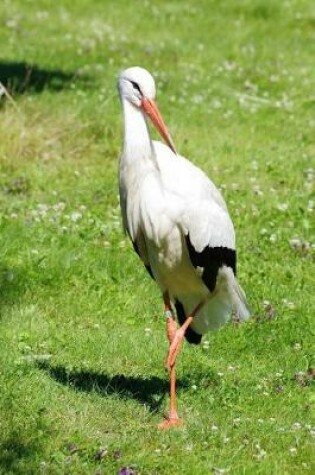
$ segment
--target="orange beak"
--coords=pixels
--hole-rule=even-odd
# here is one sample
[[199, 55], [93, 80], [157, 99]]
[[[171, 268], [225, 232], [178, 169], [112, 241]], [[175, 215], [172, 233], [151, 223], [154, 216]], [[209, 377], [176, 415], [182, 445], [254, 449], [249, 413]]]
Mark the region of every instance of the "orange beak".
[[141, 107], [145, 114], [149, 117], [156, 128], [165, 142], [175, 154], [177, 153], [174, 145], [170, 135], [160, 112], [156, 103], [151, 99], [143, 98], [141, 103]]

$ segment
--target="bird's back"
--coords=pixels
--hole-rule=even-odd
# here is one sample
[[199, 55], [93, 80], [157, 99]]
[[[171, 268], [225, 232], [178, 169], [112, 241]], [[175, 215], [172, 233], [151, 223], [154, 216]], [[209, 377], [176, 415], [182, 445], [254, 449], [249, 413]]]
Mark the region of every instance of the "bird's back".
[[154, 146], [160, 173], [161, 186], [168, 204], [168, 213], [180, 228], [184, 235], [189, 235], [195, 249], [200, 252], [207, 246], [214, 247], [223, 246], [228, 248], [235, 249], [235, 237], [233, 224], [231, 220], [224, 200], [219, 190], [204, 172], [184, 157], [173, 154], [162, 142], [154, 142]]
[[192, 199], [197, 198], [198, 200], [202, 199], [214, 201], [219, 207], [226, 211], [227, 209], [225, 202], [219, 190], [203, 171], [181, 155], [175, 154], [164, 144], [158, 141], [153, 141], [154, 148], [160, 172], [160, 176], [165, 189], [177, 194], [186, 199]]

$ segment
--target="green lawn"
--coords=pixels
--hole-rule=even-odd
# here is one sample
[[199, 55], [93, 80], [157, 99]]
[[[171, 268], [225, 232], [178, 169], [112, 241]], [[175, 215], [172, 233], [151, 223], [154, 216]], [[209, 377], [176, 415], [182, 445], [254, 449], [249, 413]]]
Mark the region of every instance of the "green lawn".
[[[0, 79], [11, 99], [2, 91], [0, 112], [0, 474], [67, 474], [116, 475], [126, 466], [125, 475], [314, 474], [315, 396], [311, 386], [314, 377], [315, 243], [314, 233], [315, 129], [315, 6], [311, 0], [140, 1], [68, 0], [53, 3], [47, 0], [2, 0], [0, 7]], [[236, 227], [239, 256], [239, 276], [253, 311], [250, 323], [243, 325], [232, 324], [204, 338], [201, 347], [185, 345], [178, 364], [178, 408], [186, 423], [183, 428], [161, 433], [156, 427], [168, 405], [168, 376], [163, 367], [167, 346], [161, 297], [121, 230], [117, 188], [117, 164], [121, 143], [121, 113], [115, 82], [121, 68], [142, 65], [154, 74], [158, 88], [158, 102], [179, 151], [205, 170], [223, 192]]]

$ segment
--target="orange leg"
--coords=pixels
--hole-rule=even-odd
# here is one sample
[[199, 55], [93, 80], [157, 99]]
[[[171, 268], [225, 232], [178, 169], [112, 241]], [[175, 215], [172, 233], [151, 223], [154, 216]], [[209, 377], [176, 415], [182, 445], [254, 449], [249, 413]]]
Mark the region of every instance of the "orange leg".
[[180, 351], [185, 333], [186, 330], [192, 321], [195, 315], [205, 302], [202, 302], [197, 306], [179, 329], [177, 329], [177, 324], [173, 316], [170, 301], [168, 294], [164, 294], [165, 313], [167, 318], [166, 327], [167, 336], [170, 344], [168, 355], [166, 359], [166, 366], [170, 373], [170, 407], [168, 415], [166, 419], [160, 423], [158, 427], [161, 429], [167, 429], [171, 427], [182, 425], [182, 420], [178, 417], [176, 405], [176, 380], [175, 365], [177, 356]]
[[197, 312], [201, 309], [205, 302], [206, 301], [201, 301], [186, 319], [183, 325], [176, 331], [172, 340], [166, 360], [166, 366], [169, 371], [174, 364], [175, 366], [176, 359], [181, 349], [182, 344], [185, 333], [188, 327], [192, 322]]

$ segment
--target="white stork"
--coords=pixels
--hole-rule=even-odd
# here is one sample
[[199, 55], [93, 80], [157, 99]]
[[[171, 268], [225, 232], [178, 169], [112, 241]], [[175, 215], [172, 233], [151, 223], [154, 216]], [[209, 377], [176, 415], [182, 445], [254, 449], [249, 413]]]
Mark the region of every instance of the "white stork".
[[[139, 67], [131, 67], [121, 73], [118, 80], [118, 88], [122, 104], [124, 119], [124, 140], [119, 166], [120, 203], [124, 228], [150, 275], [155, 279], [163, 295], [169, 349], [165, 364], [170, 373], [170, 409], [167, 417], [160, 425], [160, 429], [182, 424], [176, 411], [175, 375], [175, 362], [185, 335], [189, 343], [198, 344], [205, 333], [218, 328], [226, 322], [233, 311], [240, 321], [248, 320], [249, 315], [244, 294], [235, 277], [236, 269], [235, 235], [233, 225], [223, 198], [216, 187], [202, 171], [177, 153], [170, 135], [155, 102], [156, 89], [154, 79], [148, 71]], [[151, 139], [147, 123], [148, 116], [153, 123], [167, 145]], [[174, 305], [178, 321], [181, 326], [177, 328], [172, 305]]]

